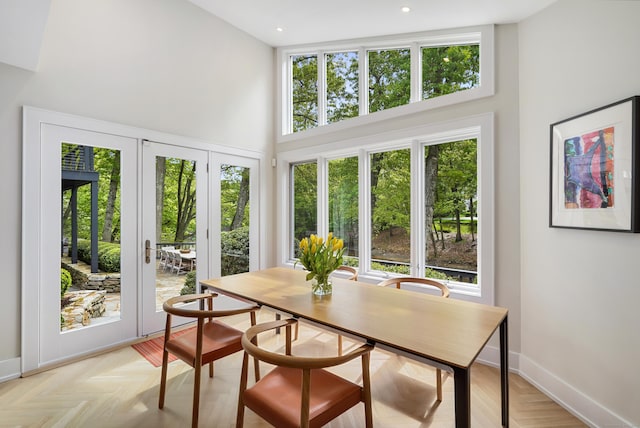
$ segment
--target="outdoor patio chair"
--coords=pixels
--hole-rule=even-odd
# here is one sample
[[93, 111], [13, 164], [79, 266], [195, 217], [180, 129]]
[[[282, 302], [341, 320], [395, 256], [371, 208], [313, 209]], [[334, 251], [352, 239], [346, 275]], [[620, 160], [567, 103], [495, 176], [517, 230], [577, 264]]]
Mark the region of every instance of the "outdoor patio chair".
[[[447, 286], [437, 281], [425, 278], [409, 277], [394, 277], [396, 278], [391, 278], [378, 283], [378, 286], [394, 286], [398, 289], [401, 289], [401, 284], [405, 283], [427, 288], [434, 288], [438, 289], [442, 297], [449, 298], [450, 292]], [[436, 368], [436, 380], [437, 400], [438, 402], [442, 401], [442, 373], [440, 368]]]
[[[179, 296], [173, 297], [164, 302], [163, 309], [167, 314], [163, 350], [163, 357], [159, 398], [159, 408], [163, 409], [167, 382], [168, 354], [172, 354], [194, 368], [193, 404], [192, 409], [192, 427], [197, 427], [198, 422], [201, 372], [202, 365], [209, 364], [209, 377], [214, 377], [214, 361], [242, 350], [241, 339], [243, 332], [214, 319], [222, 317], [245, 313], [249, 313], [252, 326], [256, 324], [256, 312], [259, 306], [246, 306], [238, 309], [218, 310], [213, 310], [213, 300], [218, 294], [212, 293]], [[191, 318], [197, 321], [197, 327], [177, 337], [171, 337], [172, 328], [171, 324], [172, 316]], [[205, 300], [207, 309], [191, 309], [184, 306], [186, 303]], [[258, 361], [255, 359], [254, 372], [256, 382], [260, 377]]]
[[171, 272], [177, 273], [175, 274], [177, 275], [187, 272], [186, 265], [181, 256], [179, 252], [175, 251], [174, 252], [170, 252], [169, 255], [171, 259]]
[[[373, 427], [372, 416], [370, 373], [370, 353], [374, 347], [369, 344], [363, 344], [346, 355], [334, 357], [304, 357], [292, 355], [291, 336], [291, 324], [298, 324], [294, 318], [260, 324], [249, 328], [242, 337], [242, 346], [245, 350], [244, 354], [240, 384], [236, 428], [243, 427], [245, 406], [250, 409], [272, 425], [280, 428], [299, 427], [321, 427], [359, 403], [363, 401], [365, 410], [365, 427]], [[257, 346], [257, 338], [259, 334], [285, 326], [286, 336], [285, 349], [284, 353], [273, 352]], [[362, 361], [362, 387], [324, 369], [342, 364], [360, 357]], [[248, 361], [250, 356], [276, 367], [253, 385], [247, 389]]]

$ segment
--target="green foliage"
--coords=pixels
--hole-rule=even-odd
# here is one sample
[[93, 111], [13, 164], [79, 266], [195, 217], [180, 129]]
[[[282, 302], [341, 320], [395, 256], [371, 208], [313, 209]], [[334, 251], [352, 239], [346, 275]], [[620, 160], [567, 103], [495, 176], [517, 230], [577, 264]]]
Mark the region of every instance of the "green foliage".
[[61, 268], [60, 272], [61, 290], [61, 298], [62, 298], [72, 283], [72, 278], [70, 273], [67, 269]]
[[460, 45], [452, 46], [426, 47], [422, 49], [422, 94], [423, 99], [432, 98], [470, 88], [477, 87], [479, 82], [479, 45]]
[[404, 275], [410, 275], [410, 269], [409, 265], [401, 264], [391, 264], [375, 262], [372, 262], [371, 265], [372, 270], [394, 273]]
[[375, 112], [402, 105], [408, 104], [410, 100], [410, 82], [411, 58], [409, 49], [405, 48], [403, 49], [393, 49], [374, 51], [368, 51], [369, 69], [369, 112]]
[[293, 131], [298, 132], [318, 126], [318, 88], [317, 75], [318, 59], [316, 55], [292, 56], [292, 96], [293, 118]]
[[346, 250], [346, 254], [355, 255], [354, 248], [357, 248], [359, 207], [358, 200], [359, 193], [358, 184], [358, 158], [354, 156], [346, 158], [330, 160], [328, 165], [329, 211], [329, 230], [344, 240]]
[[185, 279], [184, 285], [180, 292], [180, 295], [192, 294], [196, 294], [196, 272], [197, 271], [193, 270], [186, 274]]
[[[104, 272], [120, 272], [120, 262], [121, 258], [120, 251], [120, 245], [118, 244], [106, 242], [98, 242], [98, 268]], [[88, 264], [91, 264], [91, 241], [82, 239], [78, 239], [78, 258]]]
[[249, 227], [245, 226], [226, 232], [222, 232], [221, 237], [221, 248], [222, 252], [221, 263], [221, 270], [222, 276], [245, 272], [249, 270], [248, 261], [249, 263]]
[[377, 234], [384, 230], [388, 230], [395, 226], [409, 231], [410, 225], [410, 213], [411, 207], [410, 182], [411, 178], [410, 163], [410, 149], [401, 149], [372, 155], [371, 169], [372, 181], [372, 224], [374, 233]]
[[339, 53], [330, 53], [326, 54], [327, 92], [327, 123], [334, 123], [349, 118], [358, 116], [359, 112], [359, 104], [358, 100], [359, 92], [358, 52], [341, 52]]
[[[221, 190], [221, 222], [223, 231], [228, 231], [241, 226], [248, 226], [249, 222], [249, 203], [244, 204], [243, 209], [238, 204], [248, 202], [249, 192], [249, 180], [250, 168], [227, 165], [221, 165], [221, 172], [220, 182]], [[236, 215], [241, 215], [241, 221], [237, 222]], [[240, 207], [242, 212], [237, 212]], [[234, 226], [234, 221], [239, 223]]]
[[[411, 273], [409, 265], [403, 264], [391, 264], [375, 262], [371, 262], [372, 270], [374, 270], [386, 272], [409, 276]], [[425, 271], [425, 277], [427, 278], [439, 280], [452, 280], [454, 279], [444, 273], [428, 268]]]
[[293, 182], [294, 238], [300, 240], [309, 235], [317, 231], [317, 162], [294, 164], [292, 168]]

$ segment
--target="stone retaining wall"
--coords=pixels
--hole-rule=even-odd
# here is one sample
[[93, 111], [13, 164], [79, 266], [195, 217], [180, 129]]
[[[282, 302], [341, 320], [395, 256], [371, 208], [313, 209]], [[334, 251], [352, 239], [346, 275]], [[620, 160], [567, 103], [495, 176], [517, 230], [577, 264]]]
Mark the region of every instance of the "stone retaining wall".
[[73, 280], [73, 286], [77, 287], [83, 290], [103, 290], [109, 293], [119, 293], [120, 289], [121, 277], [120, 273], [91, 273], [90, 266], [80, 261], [77, 263], [73, 264], [68, 261], [63, 260], [60, 265], [70, 272]]
[[69, 303], [61, 311], [61, 325], [62, 331], [89, 325], [92, 318], [99, 318], [105, 313], [106, 309], [105, 299], [106, 291], [72, 291], [65, 293], [64, 297], [69, 299]]

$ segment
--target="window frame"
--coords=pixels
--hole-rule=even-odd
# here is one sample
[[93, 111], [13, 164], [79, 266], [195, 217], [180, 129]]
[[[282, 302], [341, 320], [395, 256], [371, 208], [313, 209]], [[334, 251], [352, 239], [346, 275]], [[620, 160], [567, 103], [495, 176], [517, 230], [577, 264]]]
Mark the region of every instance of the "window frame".
[[[495, 91], [494, 29], [493, 25], [481, 26], [421, 33], [413, 33], [395, 36], [341, 41], [330, 43], [283, 47], [277, 49], [278, 74], [277, 83], [278, 102], [277, 109], [277, 143], [283, 143], [373, 123], [378, 121], [465, 102], [494, 95]], [[477, 42], [480, 46], [480, 65], [479, 82], [477, 87], [433, 98], [422, 100], [422, 73], [421, 48], [425, 47], [472, 44]], [[368, 51], [373, 50], [395, 49], [409, 47], [411, 55], [411, 96], [408, 104], [368, 114]], [[338, 52], [357, 51], [359, 64], [359, 116], [334, 123], [326, 123], [326, 73], [325, 54]], [[318, 126], [302, 131], [292, 132], [293, 116], [292, 107], [292, 71], [290, 57], [299, 55], [317, 55], [318, 67]]]
[[[471, 284], [454, 281], [448, 282], [453, 298], [494, 305], [494, 167], [494, 116], [492, 112], [479, 115], [460, 119], [455, 121], [429, 125], [333, 143], [320, 148], [316, 147], [281, 152], [277, 155], [279, 196], [277, 203], [281, 213], [290, 212], [290, 167], [301, 162], [316, 161], [318, 170], [317, 223], [319, 236], [328, 235], [328, 160], [358, 155], [359, 171], [359, 280], [375, 283], [394, 275], [389, 273], [371, 270], [370, 157], [371, 153], [411, 147], [411, 275], [424, 277], [424, 254], [425, 250], [424, 217], [424, 146], [473, 138], [477, 140], [478, 208], [478, 284]], [[278, 264], [293, 267], [295, 262], [290, 231], [290, 216], [281, 214], [278, 221]]]

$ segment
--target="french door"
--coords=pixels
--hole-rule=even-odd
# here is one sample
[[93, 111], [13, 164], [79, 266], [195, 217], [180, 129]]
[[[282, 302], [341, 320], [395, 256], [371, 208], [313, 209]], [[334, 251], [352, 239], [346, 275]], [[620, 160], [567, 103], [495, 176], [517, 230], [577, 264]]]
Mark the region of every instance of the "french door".
[[[142, 275], [142, 335], [160, 331], [164, 325], [166, 315], [161, 304], [169, 297], [196, 291], [198, 281], [209, 277], [207, 233], [208, 184], [207, 179], [207, 151], [145, 141], [142, 146]], [[185, 318], [173, 317], [174, 322], [186, 322]]]
[[[137, 291], [136, 156], [137, 139], [51, 124], [40, 124], [40, 138], [25, 150], [25, 215], [23, 261], [23, 370], [33, 369], [114, 345], [137, 336]], [[98, 264], [98, 252], [110, 251], [107, 265]]]
[[[179, 140], [181, 145], [152, 142], [139, 138], [149, 131], [101, 121], [25, 107], [23, 160], [22, 299], [22, 373], [85, 355], [162, 330], [166, 319], [161, 304], [171, 296], [198, 291], [199, 280], [260, 268], [258, 157], [225, 154], [214, 148], [201, 149], [181, 138], [157, 133], [158, 139]], [[238, 302], [221, 298], [218, 307], [235, 306]]]

